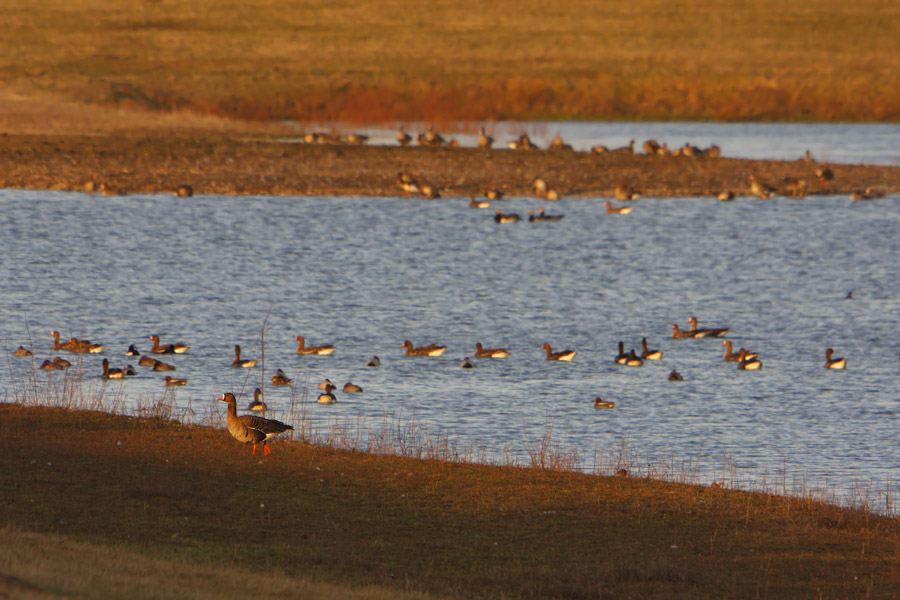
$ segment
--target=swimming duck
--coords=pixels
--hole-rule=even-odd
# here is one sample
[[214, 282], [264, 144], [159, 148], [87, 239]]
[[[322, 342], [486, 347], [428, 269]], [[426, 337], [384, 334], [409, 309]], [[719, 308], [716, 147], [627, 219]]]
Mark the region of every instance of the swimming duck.
[[141, 354], [136, 348], [134, 344], [131, 344], [126, 351], [126, 356], [140, 356]]
[[625, 366], [637, 367], [643, 365], [643, 360], [639, 357], [637, 355], [634, 349], [632, 349], [627, 356], [624, 362]]
[[407, 340], [402, 345], [405, 349], [405, 356], [430, 356], [434, 357], [441, 356], [446, 349], [446, 346], [440, 346], [435, 344], [425, 345], [427, 346], [414, 347], [411, 341]]
[[496, 223], [514, 223], [520, 221], [519, 215], [512, 213], [501, 213], [500, 209], [496, 209], [496, 213], [494, 219]]
[[662, 360], [663, 352], [659, 350], [648, 350], [647, 342], [646, 338], [642, 338], [641, 344], [642, 348], [641, 358], [647, 360], [653, 360], [657, 361]]
[[251, 368], [257, 366], [257, 361], [250, 359], [241, 359], [241, 349], [239, 345], [235, 345], [234, 349], [235, 357], [231, 364], [232, 367], [241, 368]]
[[618, 364], [624, 364], [628, 357], [628, 353], [624, 352], [624, 342], [620, 340], [618, 343], [618, 354], [614, 357], [614, 361]]
[[124, 369], [124, 373], [126, 377], [132, 377], [137, 375], [137, 373], [133, 366], [129, 364]]
[[758, 353], [752, 352], [742, 348], [738, 351], [733, 351], [732, 342], [728, 340], [723, 340], [722, 344], [726, 349], [723, 358], [724, 361], [729, 361], [736, 362], [740, 360], [740, 350], [744, 350], [746, 358], [758, 358]]
[[538, 214], [534, 215], [531, 210], [529, 213], [529, 221], [559, 221], [563, 219], [564, 215], [552, 215], [546, 214], [543, 207], [539, 207]]
[[151, 353], [162, 354], [185, 354], [189, 347], [183, 343], [160, 345], [158, 335], [155, 334], [148, 337], [154, 344], [150, 350]]
[[12, 356], [33, 356], [33, 353], [29, 350], [20, 345], [17, 349], [13, 351]]
[[476, 201], [475, 196], [470, 194], [470, 201], [468, 206], [471, 208], [490, 208], [490, 201]]
[[261, 398], [262, 392], [260, 388], [255, 388], [254, 393], [254, 399], [250, 403], [247, 408], [249, 410], [255, 412], [263, 412], [267, 411], [267, 406]]
[[41, 364], [39, 368], [43, 370], [61, 370], [65, 368], [50, 360], [44, 360]]
[[273, 386], [277, 386], [292, 385], [292, 380], [287, 376], [280, 367], [276, 372], [272, 374], [271, 378], [271, 382]]
[[687, 320], [691, 325], [691, 329], [689, 330], [695, 338], [714, 337], [722, 337], [728, 333], [729, 328], [697, 328], [697, 319], [691, 315]]
[[334, 346], [329, 345], [305, 346], [305, 341], [303, 336], [298, 335], [294, 339], [298, 344], [296, 351], [297, 354], [315, 355], [329, 355], [333, 353], [335, 349]]
[[282, 422], [253, 415], [238, 416], [236, 409], [236, 397], [231, 393], [226, 393], [216, 399], [228, 403], [226, 419], [227, 429], [234, 438], [240, 442], [253, 443], [253, 455], [256, 454], [258, 444], [262, 442], [264, 447], [263, 454], [268, 455], [271, 451], [267, 444], [268, 438], [294, 428]]
[[667, 377], [668, 381], [683, 381], [683, 376], [675, 370], [672, 370]]
[[500, 348], [493, 348], [487, 349], [483, 348], [482, 343], [477, 342], [475, 346], [475, 352], [474, 356], [477, 358], [504, 358], [510, 355], [507, 350]]
[[156, 364], [157, 360], [151, 357], [144, 355], [140, 357], [138, 362], [139, 366], [153, 366]]
[[470, 357], [466, 357], [461, 361], [460, 366], [461, 368], [468, 369], [475, 368], [476, 364]]
[[187, 385], [187, 379], [181, 378], [174, 378], [170, 376], [166, 375], [164, 379], [165, 385], [170, 387], [183, 386]]
[[66, 350], [72, 353], [99, 353], [103, 351], [104, 345], [92, 343], [88, 340], [80, 340], [76, 338], [71, 338], [65, 342], [60, 343], [60, 336], [59, 332], [54, 330], [49, 335], [54, 338], [53, 350]]
[[370, 367], [379, 367], [381, 363], [380, 359], [376, 356], [373, 356], [367, 361], [365, 366]]
[[630, 214], [632, 211], [632, 207], [628, 206], [622, 207], [613, 207], [609, 201], [605, 201], [604, 204], [607, 214]]
[[540, 347], [546, 351], [546, 360], [565, 361], [572, 361], [577, 352], [573, 350], [566, 350], [557, 352], [553, 352], [549, 343], [545, 343]]
[[830, 369], [844, 369], [846, 366], [846, 359], [842, 358], [833, 358], [833, 349], [829, 347], [826, 351], [826, 357], [825, 368]]
[[594, 398], [593, 405], [594, 408], [610, 408], [610, 409], [615, 407], [615, 403], [611, 401], [606, 401], [598, 396]]
[[337, 387], [329, 380], [331, 379], [326, 378], [321, 382], [317, 385], [317, 389], [329, 392]]
[[71, 367], [71, 362], [58, 356], [51, 361], [58, 367], [64, 369]]
[[110, 368], [108, 359], [104, 358], [102, 362], [102, 378], [107, 379], [123, 379], [125, 375], [123, 370], [118, 368]]
[[337, 389], [333, 386], [329, 386], [317, 397], [317, 402], [321, 404], [332, 404], [336, 402], [336, 396], [332, 392], [332, 390]]
[[484, 127], [480, 127], [477, 140], [477, 147], [487, 149], [491, 148], [494, 141], [494, 138], [486, 134]]
[[738, 369], [743, 370], [758, 370], [762, 369], [762, 362], [757, 358], [748, 358], [746, 349], [741, 349], [739, 356]]
[[345, 393], [363, 393], [363, 388], [348, 381], [343, 387], [342, 391]]
[[152, 368], [153, 371], [172, 371], [176, 370], [176, 367], [172, 365], [155, 359]]
[[678, 324], [673, 324], [672, 327], [673, 329], [672, 338], [694, 338], [694, 332], [690, 331], [680, 330]]

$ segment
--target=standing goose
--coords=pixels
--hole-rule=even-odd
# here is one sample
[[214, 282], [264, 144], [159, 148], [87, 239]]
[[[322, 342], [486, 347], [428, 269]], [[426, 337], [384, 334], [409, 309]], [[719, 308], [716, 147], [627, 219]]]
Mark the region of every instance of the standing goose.
[[641, 358], [647, 360], [653, 360], [657, 361], [662, 360], [663, 352], [659, 350], [649, 350], [647, 344], [646, 338], [642, 338], [642, 344], [641, 342], [642, 349]]
[[159, 340], [159, 336], [154, 334], [148, 337], [154, 344], [150, 350], [151, 353], [162, 354], [182, 354], [186, 352], [188, 348], [184, 343], [160, 345]]
[[412, 138], [409, 134], [405, 132], [402, 126], [398, 131], [396, 135], [396, 139], [399, 145], [404, 146], [408, 146], [412, 140]]
[[833, 349], [829, 347], [826, 351], [826, 357], [825, 368], [830, 369], [844, 369], [846, 366], [846, 359], [842, 358], [832, 358], [833, 354]]
[[491, 148], [494, 142], [494, 138], [486, 134], [484, 127], [480, 127], [477, 140], [477, 148]]
[[334, 346], [329, 345], [309, 346], [305, 346], [305, 341], [303, 336], [298, 335], [294, 338], [298, 345], [296, 352], [297, 354], [316, 355], [329, 355], [333, 353], [335, 349]]
[[226, 425], [229, 432], [234, 438], [240, 442], [253, 444], [253, 454], [255, 456], [258, 444], [262, 442], [264, 447], [263, 455], [268, 455], [271, 451], [267, 444], [268, 438], [288, 430], [292, 431], [293, 427], [282, 422], [253, 415], [238, 416], [236, 409], [236, 397], [231, 393], [226, 393], [216, 399], [227, 403]]
[[256, 366], [257, 362], [256, 360], [248, 359], [241, 359], [241, 349], [239, 345], [235, 345], [234, 349], [235, 357], [231, 365], [232, 367], [241, 368], [251, 368]]
[[546, 360], [565, 361], [572, 361], [577, 352], [573, 350], [566, 350], [557, 352], [553, 352], [549, 343], [545, 343], [540, 347], [546, 351]]
[[405, 350], [405, 355], [408, 356], [435, 356], [433, 357], [441, 356], [446, 349], [446, 346], [441, 346], [434, 344], [432, 344], [425, 346], [414, 347], [411, 341], [405, 340], [402, 346]]
[[729, 328], [698, 328], [697, 323], [698, 323], [696, 317], [690, 316], [687, 321], [691, 324], [691, 329], [689, 330], [695, 338], [714, 337], [722, 337], [728, 333]]
[[510, 355], [507, 350], [500, 348], [495, 348], [485, 349], [479, 341], [475, 346], [475, 352], [474, 356], [477, 358], [504, 358]]

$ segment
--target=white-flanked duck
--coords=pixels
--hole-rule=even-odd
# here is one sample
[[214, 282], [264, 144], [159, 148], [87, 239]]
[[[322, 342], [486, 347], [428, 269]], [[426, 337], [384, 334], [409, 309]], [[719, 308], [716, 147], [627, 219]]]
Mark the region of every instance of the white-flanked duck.
[[712, 337], [722, 337], [728, 333], [729, 328], [698, 328], [698, 322], [696, 318], [692, 316], [687, 319], [691, 326], [690, 332], [693, 333], [693, 337], [697, 338]]
[[748, 358], [746, 349], [741, 349], [739, 356], [738, 369], [743, 370], [758, 370], [762, 369], [762, 362], [757, 358]]
[[229, 432], [234, 438], [240, 442], [253, 444], [253, 455], [256, 454], [258, 444], [262, 442], [264, 447], [263, 454], [268, 455], [271, 451], [267, 444], [268, 438], [294, 428], [282, 422], [253, 415], [237, 416], [236, 399], [232, 393], [226, 393], [216, 399], [227, 403], [226, 425]]
[[729, 361], [736, 362], [740, 360], [740, 351], [743, 350], [746, 358], [758, 358], [758, 354], [742, 348], [737, 351], [733, 351], [732, 341], [727, 340], [723, 340], [722, 344], [726, 349], [722, 359], [725, 361]]
[[299, 344], [296, 350], [296, 354], [313, 355], [329, 355], [333, 353], [335, 349], [335, 347], [331, 345], [306, 346], [304, 337], [299, 335], [293, 339]]
[[110, 368], [108, 359], [104, 358], [102, 362], [102, 378], [107, 379], [122, 379], [125, 377], [125, 373], [123, 369], [117, 368]]
[[832, 348], [826, 348], [826, 361], [824, 366], [828, 369], [844, 369], [846, 366], [846, 359], [842, 358], [833, 358], [833, 352], [834, 352]]
[[642, 348], [641, 358], [647, 360], [652, 360], [657, 361], [662, 360], [663, 354], [662, 350], [652, 350], [648, 349], [647, 341], [646, 338], [642, 338], [641, 346]]
[[256, 388], [254, 391], [254, 398], [247, 407], [250, 411], [263, 413], [267, 411], [267, 406], [261, 398], [262, 392], [260, 388]]
[[618, 207], [614, 207], [609, 201], [605, 201], [604, 204], [607, 214], [630, 214], [632, 211], [632, 207], [628, 206]]
[[436, 344], [432, 344], [424, 346], [414, 347], [411, 341], [407, 340], [403, 342], [402, 348], [405, 348], [405, 356], [430, 356], [434, 357], [441, 356], [446, 349], [446, 346], [440, 346]]
[[183, 354], [188, 350], [188, 346], [182, 343], [172, 344], [160, 345], [159, 341], [160, 337], [155, 334], [148, 337], [154, 344], [150, 350], [151, 353], [162, 354]]
[[183, 378], [174, 378], [167, 375], [164, 379], [165, 386], [174, 387], [181, 386], [185, 386], [187, 383], [187, 379]]
[[503, 213], [499, 210], [501, 209], [497, 209], [493, 220], [497, 223], [514, 223], [520, 221], [520, 216], [516, 214], [512, 213]]
[[241, 359], [241, 349], [239, 345], [235, 345], [234, 349], [235, 357], [231, 364], [232, 367], [239, 368], [251, 368], [257, 366], [257, 361], [250, 359]]
[[271, 378], [271, 382], [273, 386], [283, 386], [292, 384], [292, 380], [279, 368], [276, 372], [272, 374]]
[[607, 401], [598, 396], [594, 398], [593, 405], [594, 408], [603, 408], [610, 409], [615, 407], [615, 403], [611, 401]]
[[510, 355], [506, 349], [500, 348], [484, 348], [480, 342], [477, 342], [475, 346], [475, 352], [474, 356], [477, 358], [504, 358]]
[[576, 354], [576, 351], [567, 349], [563, 351], [553, 352], [549, 343], [544, 343], [540, 348], [546, 351], [546, 360], [565, 361], [572, 361]]

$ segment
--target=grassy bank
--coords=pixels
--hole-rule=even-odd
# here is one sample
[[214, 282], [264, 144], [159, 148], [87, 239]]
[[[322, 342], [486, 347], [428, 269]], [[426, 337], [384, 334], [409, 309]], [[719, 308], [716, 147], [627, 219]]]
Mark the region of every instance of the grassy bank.
[[[644, 478], [588, 476], [567, 472], [471, 465], [342, 451], [295, 441], [276, 443], [270, 457], [254, 457], [220, 428], [182, 426], [174, 422], [50, 408], [0, 404], [0, 460], [6, 483], [0, 489], [5, 534], [0, 559], [7, 584], [36, 592], [74, 594], [93, 587], [89, 572], [115, 571], [117, 584], [133, 569], [173, 575], [152, 578], [158, 596], [203, 596], [207, 587], [219, 597], [241, 596], [259, 580], [275, 595], [319, 583], [369, 589], [375, 595], [405, 591], [451, 597], [585, 598], [590, 597], [891, 597], [900, 593], [897, 553], [900, 531], [897, 520], [801, 499], [661, 482]], [[49, 546], [81, 568], [53, 569], [53, 559], [31, 560]], [[327, 590], [309, 592], [313, 597], [332, 597]], [[63, 575], [71, 570], [82, 574], [77, 581]]]
[[359, 122], [566, 118], [868, 120], [896, 120], [900, 115], [900, 39], [897, 35], [900, 6], [875, 0], [799, 2], [726, 0], [722, 2], [642, 0], [614, 4], [569, 0], [559, 3], [505, 0], [486, 4], [472, 0], [419, 3], [408, 0], [336, 4], [331, 1], [223, 3], [212, 0], [156, 0], [112, 5], [106, 0], [47, 1], [39, 6], [2, 0], [7, 25], [1, 35], [8, 52], [0, 61], [1, 79], [20, 88], [47, 91], [108, 106], [134, 106], [156, 111], [187, 109], [201, 113], [262, 120], [283, 119]]

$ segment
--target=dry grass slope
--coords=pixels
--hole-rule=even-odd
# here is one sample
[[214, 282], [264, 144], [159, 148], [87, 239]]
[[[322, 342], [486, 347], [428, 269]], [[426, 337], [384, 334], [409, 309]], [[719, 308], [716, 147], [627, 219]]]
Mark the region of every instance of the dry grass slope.
[[71, 561], [83, 556], [85, 574], [101, 569], [119, 572], [147, 560], [151, 574], [170, 572], [190, 575], [155, 578], [160, 596], [202, 596], [205, 588], [221, 593], [233, 583], [238, 597], [247, 581], [273, 576], [266, 590], [294, 590], [311, 582], [468, 598], [509, 597], [560, 598], [616, 597], [667, 598], [728, 597], [892, 597], [900, 593], [897, 553], [900, 531], [897, 520], [811, 501], [631, 478], [586, 476], [572, 473], [470, 465], [340, 451], [296, 442], [278, 443], [268, 458], [253, 457], [222, 429], [182, 426], [171, 422], [47, 408], [0, 405], [0, 471], [18, 474], [0, 487], [5, 537], [0, 562], [8, 584], [78, 594], [94, 585], [88, 574], [72, 581], [12, 546], [18, 540], [55, 541]]
[[0, 61], [2, 80], [23, 89], [48, 91], [109, 106], [135, 106], [156, 110], [190, 109], [199, 113], [266, 120], [281, 118], [378, 122], [418, 120], [572, 118], [895, 120], [900, 116], [900, 67], [900, 5], [879, 0], [799, 2], [726, 0], [722, 2], [646, 0], [612, 4], [573, 0], [550, 4], [540, 0], [484, 2], [461, 0], [420, 3], [407, 0], [353, 3], [259, 0], [248, 3], [160, 0], [123, 3], [111, 9], [105, 0], [44, 1], [39, 11], [27, 3], [4, 1], [3, 47], [10, 49]]

